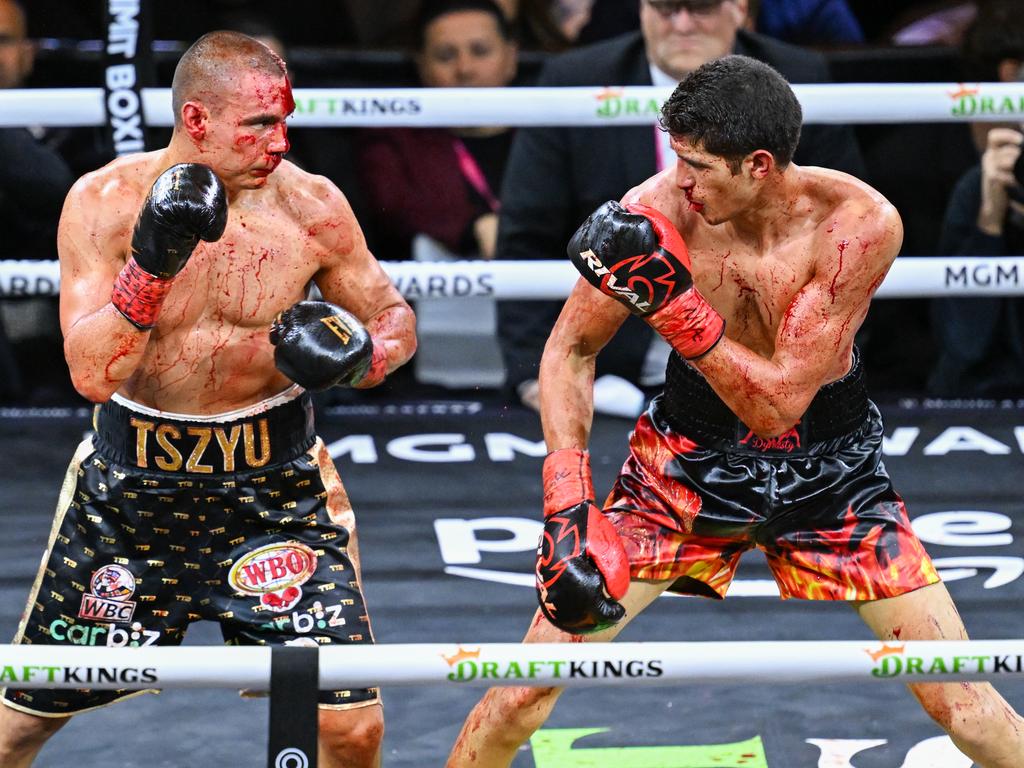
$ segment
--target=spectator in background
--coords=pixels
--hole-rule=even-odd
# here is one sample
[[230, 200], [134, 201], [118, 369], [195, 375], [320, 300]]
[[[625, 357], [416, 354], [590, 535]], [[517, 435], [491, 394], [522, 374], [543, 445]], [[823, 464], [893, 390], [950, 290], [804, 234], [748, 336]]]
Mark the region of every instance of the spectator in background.
[[[748, 0], [748, 15], [745, 28], [789, 43], [811, 47], [821, 47], [862, 44], [865, 39], [858, 19], [845, 0]], [[639, 3], [619, 0], [562, 0], [559, 4], [574, 12], [571, 23], [580, 28], [578, 33], [569, 37], [581, 44], [609, 38], [626, 30], [639, 28]]]
[[[932, 301], [934, 331], [938, 345], [938, 359], [929, 379], [929, 394], [937, 396], [989, 397], [1024, 396], [1024, 299], [1017, 297], [979, 297], [975, 298], [937, 298]], [[1024, 134], [1019, 123], [1011, 125], [989, 124], [981, 161], [965, 173], [952, 192], [942, 226], [940, 254], [972, 256], [1024, 256]], [[993, 0], [981, 6], [977, 18], [967, 33], [963, 50], [972, 80], [1010, 82], [1024, 80], [1024, 20], [1018, 0]]]
[[577, 20], [571, 16], [564, 15], [561, 6], [565, 0], [495, 0], [511, 24], [512, 32], [519, 45], [525, 49], [552, 52], [561, 52], [569, 47], [576, 31]]
[[798, 45], [817, 47], [844, 45], [855, 45], [864, 43], [864, 35], [858, 20], [845, 0], [750, 0], [749, 18], [756, 31], [774, 38]]
[[[387, 259], [408, 258], [412, 237], [425, 233], [452, 252], [465, 257], [493, 258], [496, 243], [498, 199], [513, 134], [506, 126], [482, 127], [369, 129], [361, 133], [358, 166], [370, 216], [374, 219], [381, 255]], [[507, 19], [493, 0], [428, 0], [423, 6], [418, 25], [416, 61], [422, 84], [427, 87], [500, 87], [510, 85], [517, 73], [517, 50]]]
[[[651, 125], [622, 126], [609, 119], [609, 127], [532, 127], [517, 131], [502, 191], [497, 258], [509, 260], [564, 259], [566, 243], [579, 224], [605, 200], [620, 198], [626, 191], [676, 160], [666, 133], [657, 129], [655, 109], [651, 111]], [[743, 29], [748, 10], [747, 0], [640, 0], [640, 29], [548, 59], [539, 77], [539, 86], [622, 85], [653, 85], [674, 87], [681, 78], [701, 64], [731, 52], [748, 55], [771, 64], [793, 83], [826, 82], [830, 78], [824, 56]], [[510, 389], [526, 404], [536, 406], [538, 367], [542, 349], [562, 303], [558, 302], [500, 302], [500, 329]], [[634, 384], [655, 385], [663, 378], [667, 347], [658, 346], [647, 362], [652, 334], [644, 323], [630, 318], [599, 358], [597, 375], [613, 374]], [[863, 176], [863, 164], [852, 130], [847, 126], [807, 125], [795, 158], [796, 163], [831, 167]], [[606, 94], [608, 110], [615, 110], [619, 94], [612, 90]]]
[[[56, 228], [64, 199], [73, 182], [71, 171], [58, 153], [41, 141], [27, 127], [0, 128], [0, 230], [5, 234], [0, 241], [0, 259], [56, 259]], [[8, 298], [0, 301], [0, 401], [44, 403], [57, 383], [56, 371], [63, 371], [56, 299], [48, 298]], [[26, 18], [23, 8], [14, 0], [0, 0], [0, 88], [21, 88], [32, 70], [34, 49], [26, 34]]]
[[[0, 246], [3, 258], [51, 259], [55, 257], [56, 227], [64, 198], [73, 181], [70, 170], [58, 154], [35, 137], [28, 128], [0, 128], [0, 226], [5, 235]], [[15, 0], [0, 0], [0, 88], [21, 88], [31, 71], [34, 51], [32, 43], [26, 37], [26, 22], [23, 10]]]

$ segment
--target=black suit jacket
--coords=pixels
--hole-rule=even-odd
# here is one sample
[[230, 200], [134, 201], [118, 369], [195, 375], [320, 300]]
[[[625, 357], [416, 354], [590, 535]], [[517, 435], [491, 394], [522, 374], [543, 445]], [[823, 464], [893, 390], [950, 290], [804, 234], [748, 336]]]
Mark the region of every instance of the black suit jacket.
[[[511, 260], [565, 258], [565, 245], [579, 224], [601, 203], [621, 196], [656, 172], [655, 127], [645, 126], [520, 128], [516, 135], [503, 184], [497, 258]], [[536, 85], [549, 87], [591, 85], [652, 85], [642, 34], [634, 32], [565, 53], [547, 60]], [[562, 303], [534, 302], [501, 302], [499, 329], [511, 387], [536, 376], [541, 352]], [[829, 82], [828, 64], [821, 54], [740, 30], [733, 52], [768, 62], [792, 83]], [[831, 167], [863, 177], [865, 168], [851, 127], [831, 125], [806, 125], [794, 161], [799, 164]], [[615, 373], [636, 382], [651, 334], [647, 326], [631, 317], [598, 359], [599, 373]]]

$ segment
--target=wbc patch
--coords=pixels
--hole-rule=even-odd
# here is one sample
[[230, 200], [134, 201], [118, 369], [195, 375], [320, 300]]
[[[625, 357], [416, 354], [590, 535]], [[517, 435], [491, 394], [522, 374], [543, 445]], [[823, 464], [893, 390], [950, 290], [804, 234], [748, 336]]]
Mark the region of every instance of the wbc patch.
[[317, 555], [309, 546], [296, 541], [288, 541], [264, 546], [247, 553], [233, 564], [228, 576], [228, 582], [238, 593], [260, 597], [261, 607], [276, 613], [288, 611], [302, 598], [301, 586], [308, 581], [317, 568]]
[[129, 599], [136, 589], [136, 580], [133, 574], [121, 565], [108, 564], [93, 572], [90, 582], [90, 593], [83, 594], [78, 616], [84, 619], [108, 623], [130, 623], [137, 604]]

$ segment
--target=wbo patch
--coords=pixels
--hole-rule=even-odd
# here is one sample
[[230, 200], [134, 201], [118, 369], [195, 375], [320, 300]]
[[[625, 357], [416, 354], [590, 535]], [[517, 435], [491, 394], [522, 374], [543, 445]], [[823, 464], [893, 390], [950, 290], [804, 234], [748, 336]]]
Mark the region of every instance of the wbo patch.
[[246, 554], [233, 565], [228, 576], [228, 582], [238, 592], [246, 595], [259, 596], [261, 605], [275, 613], [288, 611], [298, 603], [302, 596], [301, 586], [308, 581], [317, 568], [317, 555], [311, 548], [297, 541], [290, 541], [263, 546]]

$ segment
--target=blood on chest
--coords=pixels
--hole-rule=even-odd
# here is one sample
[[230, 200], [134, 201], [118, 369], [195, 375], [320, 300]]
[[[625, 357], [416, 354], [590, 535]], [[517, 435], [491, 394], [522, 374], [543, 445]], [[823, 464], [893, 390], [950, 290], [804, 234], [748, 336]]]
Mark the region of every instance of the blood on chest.
[[216, 323], [245, 328], [268, 327], [278, 313], [305, 298], [307, 287], [316, 270], [316, 265], [309, 257], [281, 246], [258, 243], [248, 238], [222, 239], [216, 243], [200, 245], [181, 274], [177, 278], [165, 305], [162, 319], [174, 320], [176, 325]]
[[726, 319], [726, 332], [729, 337], [758, 349], [774, 343], [775, 335], [786, 309], [810, 278], [807, 267], [802, 261], [770, 255], [755, 256], [727, 250], [719, 253], [702, 252], [692, 253], [695, 283], [699, 290]]

